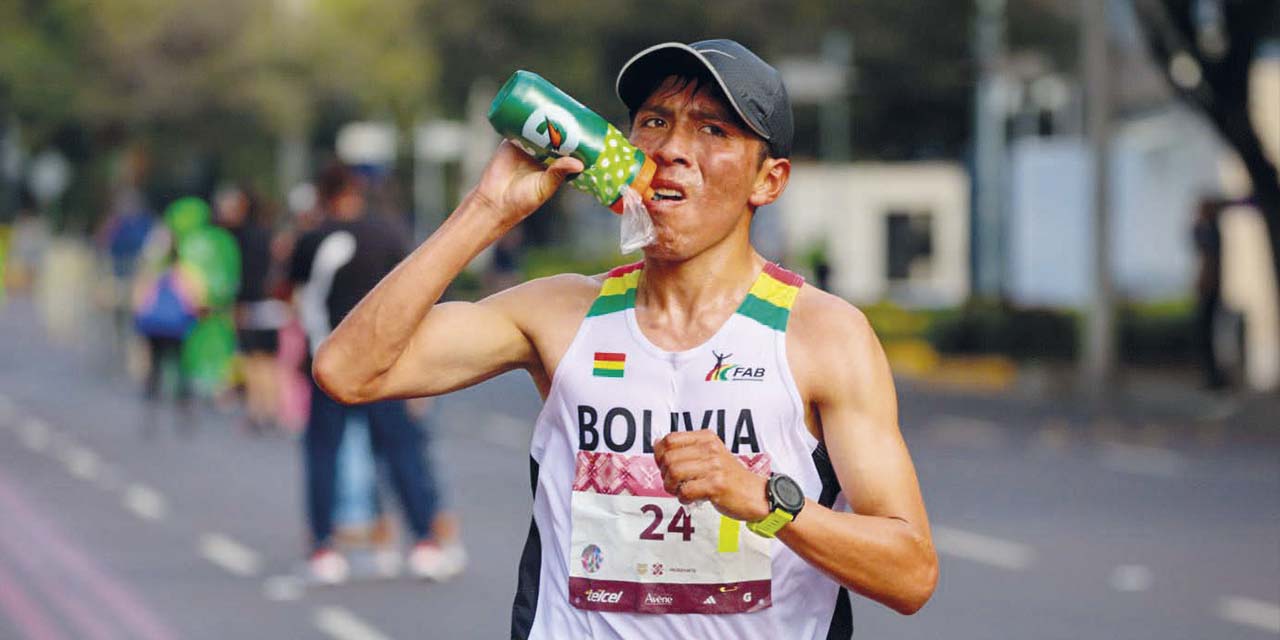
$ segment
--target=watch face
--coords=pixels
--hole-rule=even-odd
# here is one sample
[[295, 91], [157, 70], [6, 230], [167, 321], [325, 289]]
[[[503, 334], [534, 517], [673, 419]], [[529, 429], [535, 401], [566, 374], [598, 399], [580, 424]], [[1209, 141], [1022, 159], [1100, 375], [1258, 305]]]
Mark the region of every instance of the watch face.
[[797, 483], [789, 477], [782, 475], [773, 477], [771, 485], [774, 499], [777, 505], [787, 511], [794, 513], [799, 511], [803, 506], [805, 498], [803, 492]]

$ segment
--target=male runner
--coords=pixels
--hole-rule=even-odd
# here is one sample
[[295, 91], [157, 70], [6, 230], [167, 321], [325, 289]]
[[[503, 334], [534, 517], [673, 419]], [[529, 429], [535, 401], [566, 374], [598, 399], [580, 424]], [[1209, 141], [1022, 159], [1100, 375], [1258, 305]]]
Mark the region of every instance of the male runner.
[[584, 169], [577, 159], [560, 158], [546, 168], [504, 141], [474, 188], [444, 224], [367, 296], [322, 346], [314, 366], [322, 388], [345, 403], [447, 393], [519, 367], [530, 373], [545, 402], [532, 441], [533, 519], [521, 566], [511, 631], [516, 638], [808, 638], [851, 637], [849, 589], [909, 615], [924, 605], [936, 584], [938, 566], [914, 469], [898, 427], [895, 391], [881, 347], [863, 315], [846, 302], [809, 286], [754, 252], [747, 233], [754, 210], [779, 198], [790, 176], [791, 106], [776, 70], [734, 41], [653, 46], [635, 57], [620, 72], [616, 90], [633, 115], [630, 140], [658, 163], [649, 209], [658, 235], [641, 262], [595, 277], [567, 274], [527, 282], [476, 303], [436, 303], [445, 288], [473, 257], [545, 202], [567, 176]]

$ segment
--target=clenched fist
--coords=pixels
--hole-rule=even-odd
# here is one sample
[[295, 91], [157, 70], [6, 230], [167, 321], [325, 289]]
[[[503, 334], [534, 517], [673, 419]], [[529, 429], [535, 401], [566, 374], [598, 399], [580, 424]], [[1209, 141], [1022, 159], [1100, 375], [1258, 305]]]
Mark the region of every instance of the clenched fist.
[[769, 514], [766, 493], [766, 478], [753, 473], [732, 454], [714, 432], [708, 430], [672, 432], [654, 444], [654, 457], [663, 478], [665, 490], [685, 504], [707, 499], [722, 515], [738, 520], [750, 522], [762, 519]]

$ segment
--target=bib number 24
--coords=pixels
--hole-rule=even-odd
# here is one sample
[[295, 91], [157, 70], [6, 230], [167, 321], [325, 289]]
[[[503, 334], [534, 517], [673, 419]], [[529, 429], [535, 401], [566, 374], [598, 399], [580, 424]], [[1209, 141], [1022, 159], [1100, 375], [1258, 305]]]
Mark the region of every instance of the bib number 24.
[[[658, 531], [664, 521], [664, 512], [658, 504], [646, 504], [641, 507], [641, 511], [651, 516], [652, 520], [639, 536], [640, 540], [661, 541], [665, 540], [665, 534]], [[665, 529], [667, 533], [679, 535], [684, 542], [690, 542], [695, 530], [690, 516], [681, 505], [672, 516]]]

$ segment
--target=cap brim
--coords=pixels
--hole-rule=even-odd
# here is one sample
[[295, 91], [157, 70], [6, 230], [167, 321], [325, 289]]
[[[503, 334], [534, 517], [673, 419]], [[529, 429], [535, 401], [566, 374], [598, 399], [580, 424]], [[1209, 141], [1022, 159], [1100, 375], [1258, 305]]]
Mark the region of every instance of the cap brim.
[[[679, 61], [694, 62], [708, 71], [738, 116], [755, 133], [768, 142], [773, 142], [761, 126], [746, 115], [720, 73], [704, 54], [683, 43], [669, 42], [652, 46], [636, 54], [623, 66], [617, 77], [615, 91], [621, 101], [632, 110], [636, 110], [647, 96], [647, 92], [679, 66]], [[673, 61], [677, 64], [660, 65], [660, 63]]]

